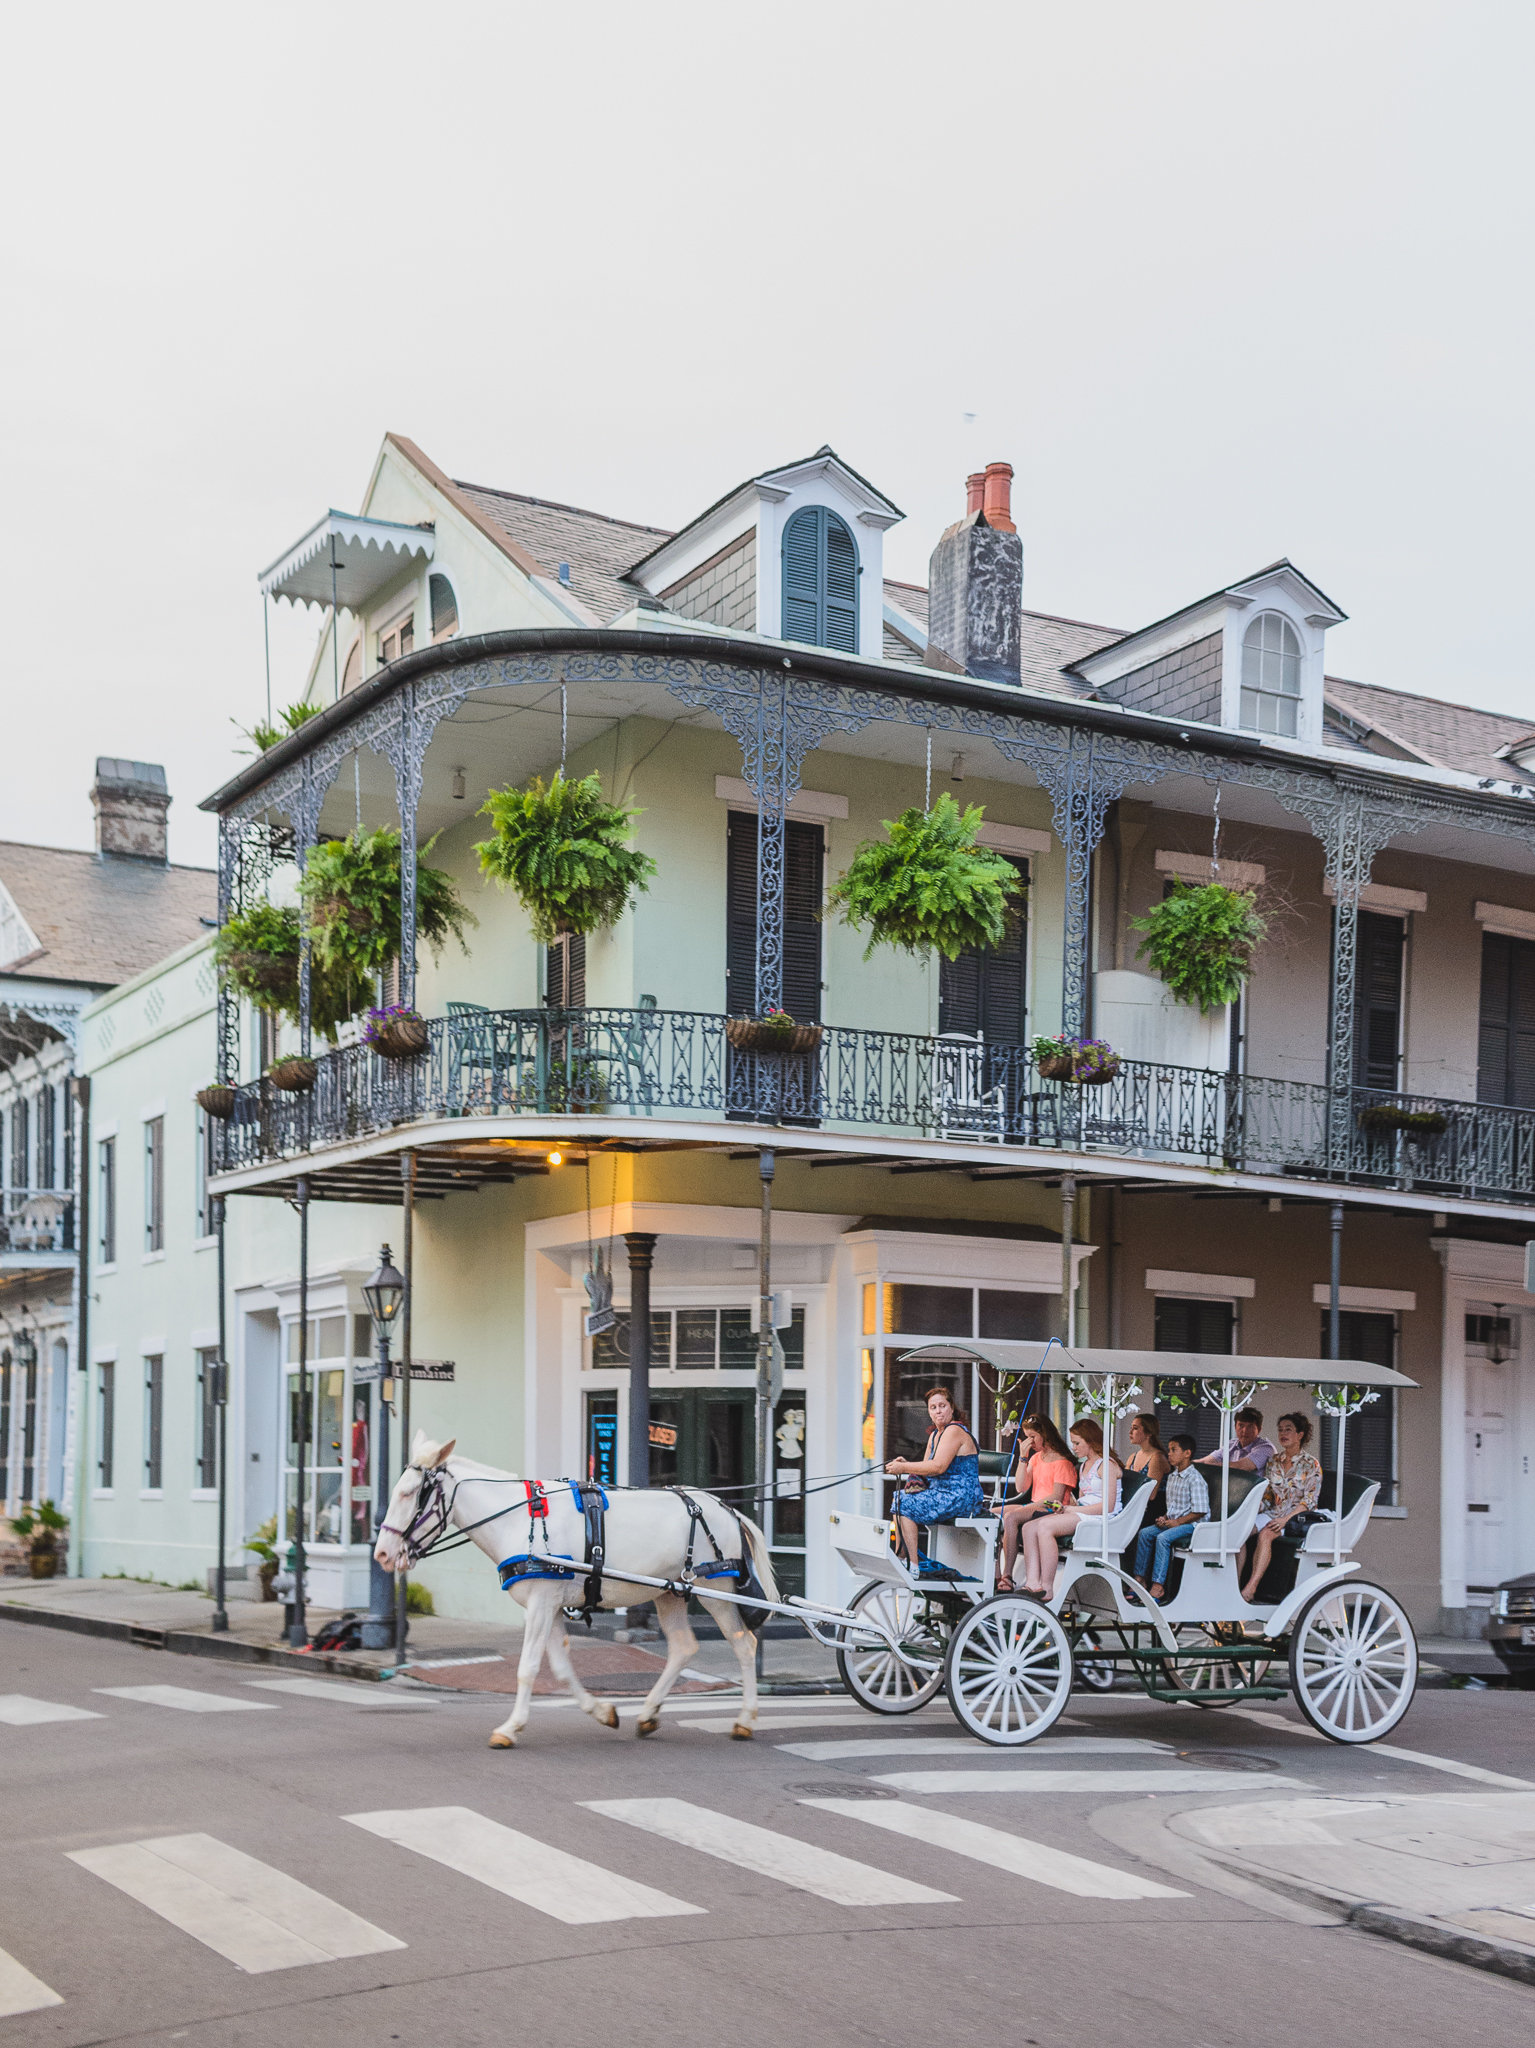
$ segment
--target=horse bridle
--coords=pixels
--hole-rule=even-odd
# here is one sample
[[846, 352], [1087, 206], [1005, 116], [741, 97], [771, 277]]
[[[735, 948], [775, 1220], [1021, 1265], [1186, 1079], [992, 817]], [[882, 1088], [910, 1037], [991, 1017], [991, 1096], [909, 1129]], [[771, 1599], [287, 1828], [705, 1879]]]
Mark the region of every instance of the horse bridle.
[[[446, 1489], [443, 1472], [439, 1468], [415, 1466], [421, 1474], [421, 1482], [417, 1492], [415, 1513], [404, 1529], [397, 1528], [386, 1521], [380, 1525], [380, 1533], [387, 1531], [400, 1539], [405, 1551], [407, 1564], [417, 1563], [448, 1531], [451, 1505]], [[429, 1534], [417, 1534], [430, 1517], [432, 1525]]]

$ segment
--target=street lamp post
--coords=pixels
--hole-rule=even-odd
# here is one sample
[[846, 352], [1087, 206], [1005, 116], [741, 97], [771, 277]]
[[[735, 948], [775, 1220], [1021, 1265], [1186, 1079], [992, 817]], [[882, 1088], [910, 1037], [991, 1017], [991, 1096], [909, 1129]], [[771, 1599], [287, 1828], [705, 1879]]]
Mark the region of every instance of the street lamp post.
[[[389, 1415], [391, 1338], [405, 1299], [405, 1281], [392, 1262], [388, 1244], [382, 1248], [379, 1268], [361, 1290], [373, 1322], [377, 1353], [377, 1418], [373, 1524], [376, 1541], [390, 1498]], [[373, 1556], [370, 1560], [370, 1610], [362, 1629], [362, 1646], [367, 1649], [386, 1649], [395, 1642], [393, 1578]]]

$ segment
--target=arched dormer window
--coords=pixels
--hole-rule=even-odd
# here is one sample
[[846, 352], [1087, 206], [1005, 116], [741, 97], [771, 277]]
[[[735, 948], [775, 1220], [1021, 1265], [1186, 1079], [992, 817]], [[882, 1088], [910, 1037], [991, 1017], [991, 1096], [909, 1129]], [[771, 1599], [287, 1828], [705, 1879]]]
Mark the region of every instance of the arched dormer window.
[[1244, 729], [1294, 738], [1297, 734], [1301, 686], [1301, 646], [1292, 625], [1280, 615], [1271, 612], [1258, 615], [1248, 626], [1243, 640], [1241, 684], [1240, 723]]
[[434, 572], [429, 579], [431, 634], [433, 642], [449, 637], [456, 632], [458, 625], [458, 610], [454, 590], [446, 576]]
[[806, 507], [794, 514], [784, 533], [783, 552], [782, 638], [852, 653], [858, 653], [858, 561], [856, 544], [850, 529], [839, 516], [823, 507]]

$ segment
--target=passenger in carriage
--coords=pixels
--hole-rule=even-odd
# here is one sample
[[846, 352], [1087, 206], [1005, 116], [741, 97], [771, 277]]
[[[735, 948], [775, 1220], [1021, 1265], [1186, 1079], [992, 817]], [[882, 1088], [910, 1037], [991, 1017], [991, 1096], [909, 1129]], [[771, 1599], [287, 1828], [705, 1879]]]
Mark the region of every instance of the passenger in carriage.
[[1166, 1512], [1166, 1482], [1171, 1462], [1162, 1444], [1158, 1423], [1154, 1414], [1140, 1413], [1131, 1418], [1129, 1432], [1132, 1448], [1124, 1466], [1128, 1473], [1146, 1473], [1153, 1492], [1146, 1508], [1145, 1521], [1148, 1525]]
[[[1233, 1438], [1227, 1449], [1227, 1461], [1232, 1471], [1262, 1473], [1276, 1450], [1274, 1443], [1262, 1434], [1263, 1417], [1261, 1411], [1249, 1406], [1238, 1410], [1233, 1419]], [[1218, 1465], [1223, 1461], [1218, 1448], [1201, 1459], [1199, 1463]]]
[[938, 1568], [920, 1553], [918, 1525], [983, 1513], [984, 1499], [979, 1474], [979, 1448], [965, 1418], [957, 1413], [947, 1387], [930, 1388], [926, 1398], [931, 1426], [922, 1460], [890, 1459], [886, 1472], [904, 1475], [907, 1483], [897, 1494], [893, 1512], [898, 1516], [906, 1561], [917, 1571]]
[[[1069, 1430], [1070, 1447], [1079, 1464], [1078, 1497], [1075, 1507], [1056, 1506], [1024, 1525], [1021, 1536], [1025, 1560], [1025, 1590], [1047, 1600], [1052, 1596], [1059, 1562], [1058, 1542], [1078, 1528], [1084, 1519], [1105, 1513], [1105, 1454], [1102, 1430], [1094, 1418], [1081, 1418]], [[1106, 1460], [1113, 1474], [1112, 1494], [1106, 1512], [1115, 1514], [1121, 1506], [1121, 1465], [1110, 1449]]]
[[1296, 1411], [1278, 1418], [1279, 1449], [1266, 1466], [1267, 1484], [1255, 1536], [1251, 1572], [1242, 1593], [1245, 1600], [1256, 1602], [1259, 1586], [1269, 1566], [1274, 1540], [1288, 1532], [1299, 1535], [1308, 1524], [1305, 1519], [1316, 1506], [1321, 1494], [1322, 1472], [1318, 1459], [1305, 1448], [1314, 1433], [1311, 1419]]
[[1025, 1523], [1069, 1503], [1077, 1485], [1077, 1466], [1053, 1422], [1044, 1413], [1027, 1414], [1022, 1423], [1022, 1456], [1016, 1478], [1016, 1492], [1028, 1496], [1002, 1508], [1001, 1573], [996, 1582], [997, 1591], [1014, 1591], [1012, 1576], [1021, 1531]]
[[1187, 1433], [1177, 1433], [1168, 1440], [1167, 1453], [1172, 1469], [1166, 1483], [1165, 1511], [1151, 1524], [1143, 1527], [1136, 1542], [1135, 1577], [1148, 1588], [1151, 1598], [1159, 1601], [1164, 1597], [1174, 1549], [1190, 1542], [1195, 1524], [1208, 1518], [1210, 1511], [1209, 1490], [1204, 1476], [1194, 1467], [1195, 1438]]

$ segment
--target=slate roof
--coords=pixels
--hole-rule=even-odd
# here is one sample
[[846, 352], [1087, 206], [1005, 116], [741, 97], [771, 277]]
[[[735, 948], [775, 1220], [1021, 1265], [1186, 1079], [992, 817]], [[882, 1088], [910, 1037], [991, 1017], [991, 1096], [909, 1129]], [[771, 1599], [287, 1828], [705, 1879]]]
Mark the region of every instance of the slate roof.
[[647, 595], [640, 584], [627, 580], [627, 571], [648, 548], [672, 537], [670, 531], [614, 518], [592, 511], [454, 480], [455, 486], [476, 509], [538, 560], [551, 577], [556, 576], [560, 562], [569, 563], [571, 592], [607, 625]]
[[1429, 763], [1439, 767], [1506, 781], [1521, 779], [1521, 771], [1512, 761], [1496, 758], [1495, 749], [1530, 736], [1531, 721], [1432, 698], [1393, 691], [1383, 687], [1327, 677], [1324, 691], [1351, 717]]
[[217, 879], [215, 871], [0, 841], [0, 877], [43, 949], [38, 955], [4, 972], [23, 979], [55, 980], [109, 988], [127, 980], [207, 933], [200, 919], [217, 915]]

